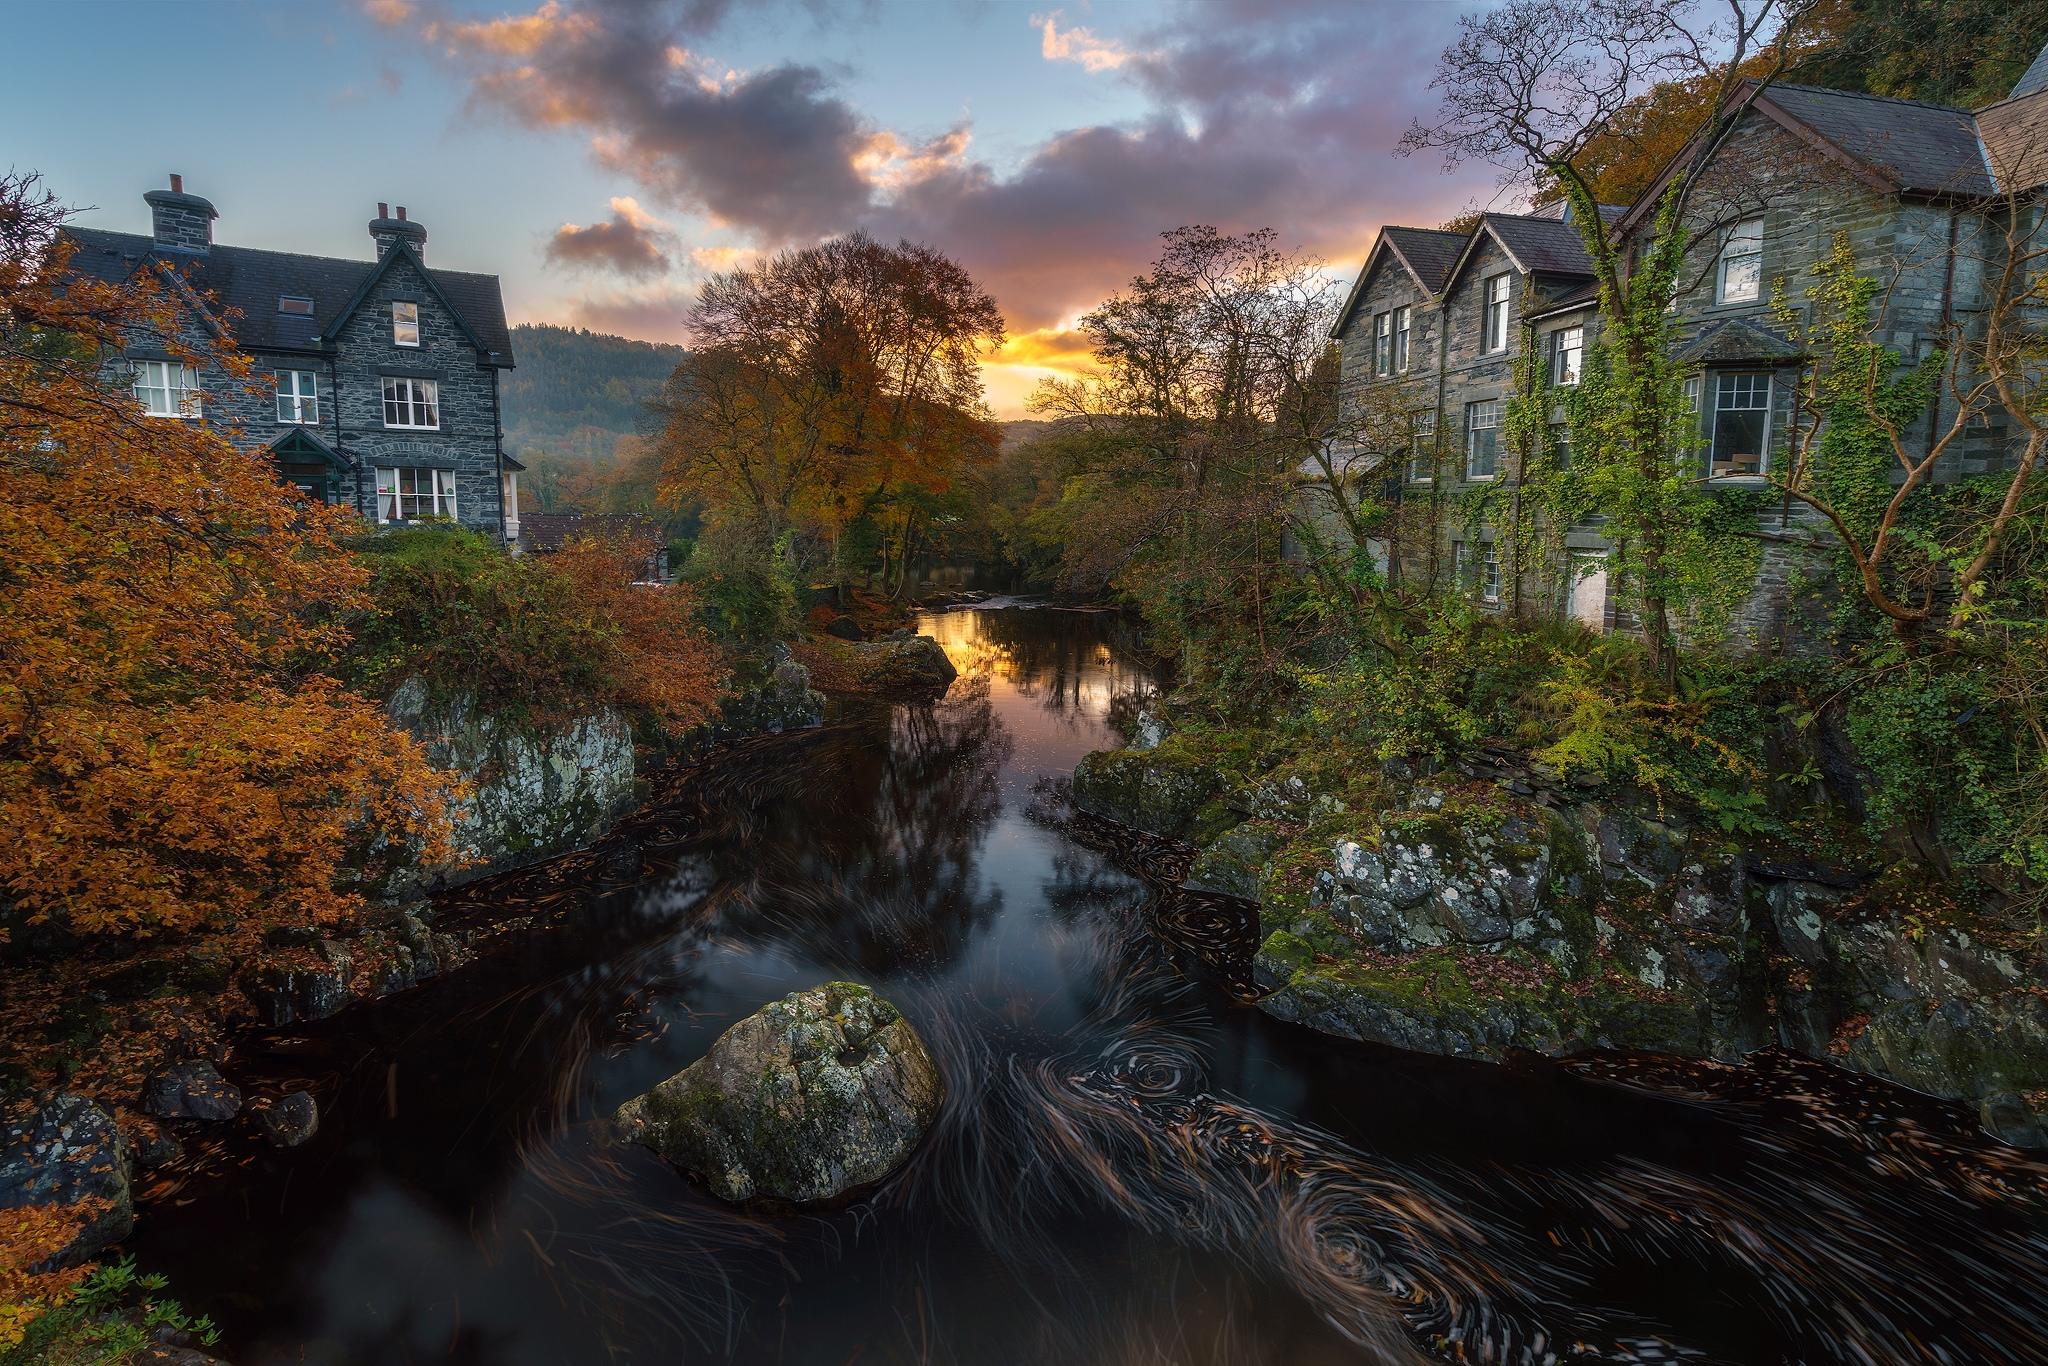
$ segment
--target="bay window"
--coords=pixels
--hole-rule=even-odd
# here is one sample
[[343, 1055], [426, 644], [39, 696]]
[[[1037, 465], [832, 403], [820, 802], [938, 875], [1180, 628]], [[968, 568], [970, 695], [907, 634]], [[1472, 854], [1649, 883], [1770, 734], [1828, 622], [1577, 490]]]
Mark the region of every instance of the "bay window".
[[1708, 477], [1759, 477], [1766, 474], [1773, 379], [1769, 371], [1723, 372], [1712, 375], [1714, 397]]
[[455, 471], [451, 469], [411, 467], [393, 467], [376, 470], [376, 516], [379, 524], [401, 523], [433, 518], [453, 520], [457, 518]]
[[383, 414], [385, 427], [425, 429], [438, 429], [438, 383], [433, 380], [407, 377], [387, 376], [382, 378]]
[[277, 421], [281, 423], [308, 425], [319, 424], [317, 376], [315, 371], [280, 370], [275, 372]]
[[197, 376], [193, 367], [173, 361], [155, 360], [133, 361], [133, 387], [135, 395], [145, 414], [152, 416], [197, 419], [203, 416]]

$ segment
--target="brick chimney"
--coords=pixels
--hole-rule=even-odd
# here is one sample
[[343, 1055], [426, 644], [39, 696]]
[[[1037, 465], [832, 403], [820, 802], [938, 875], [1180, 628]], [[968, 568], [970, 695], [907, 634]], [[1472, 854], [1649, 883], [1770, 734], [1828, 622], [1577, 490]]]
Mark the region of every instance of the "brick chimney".
[[185, 192], [181, 175], [174, 173], [169, 176], [170, 188], [148, 191], [144, 197], [152, 212], [153, 236], [158, 249], [204, 254], [208, 252], [212, 243], [212, 222], [218, 215], [211, 202], [202, 197]]
[[415, 253], [423, 262], [427, 231], [419, 222], [408, 219], [406, 206], [398, 205], [395, 217], [391, 216], [388, 203], [381, 201], [378, 205], [378, 217], [369, 223], [369, 231], [376, 245], [378, 259], [382, 260], [400, 240], [409, 243]]

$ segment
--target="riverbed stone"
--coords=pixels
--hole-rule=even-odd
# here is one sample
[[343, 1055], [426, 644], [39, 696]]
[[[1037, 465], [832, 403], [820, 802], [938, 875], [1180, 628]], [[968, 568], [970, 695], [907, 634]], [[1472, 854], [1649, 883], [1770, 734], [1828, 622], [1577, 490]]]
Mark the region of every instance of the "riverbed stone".
[[237, 984], [265, 1023], [276, 1025], [317, 1021], [335, 1015], [351, 1001], [355, 957], [339, 944], [320, 940], [312, 949], [275, 951], [258, 956], [237, 978]]
[[308, 1092], [299, 1089], [256, 1108], [256, 1116], [267, 1137], [277, 1146], [288, 1148], [299, 1146], [313, 1137], [318, 1129], [318, 1109], [316, 1099]]
[[719, 1198], [736, 1203], [761, 1199], [801, 1206], [835, 1201], [886, 1178], [909, 1157], [939, 1113], [945, 1090], [937, 1066], [914, 1030], [895, 1007], [858, 983], [831, 982], [772, 1003], [728, 1029], [700, 1061], [619, 1108], [615, 1119], [626, 1137], [646, 1144], [700, 1179]]
[[142, 1107], [146, 1113], [162, 1118], [185, 1119], [219, 1122], [231, 1119], [241, 1110], [240, 1090], [225, 1080], [211, 1062], [199, 1058], [179, 1063], [148, 1078], [143, 1088]]
[[0, 1208], [57, 1207], [75, 1210], [80, 1222], [76, 1232], [49, 1260], [59, 1266], [83, 1260], [126, 1237], [133, 1225], [130, 1154], [112, 1115], [96, 1101], [74, 1093], [58, 1093], [39, 1102], [24, 1102], [0, 1118]]
[[1186, 753], [1175, 738], [1151, 749], [1102, 751], [1086, 755], [1075, 768], [1071, 782], [1071, 799], [1078, 809], [1153, 834], [1202, 841], [1203, 826], [1212, 823], [1211, 837], [1237, 823], [1227, 812], [1215, 820], [1220, 805], [1212, 802], [1221, 784], [1211, 767]]

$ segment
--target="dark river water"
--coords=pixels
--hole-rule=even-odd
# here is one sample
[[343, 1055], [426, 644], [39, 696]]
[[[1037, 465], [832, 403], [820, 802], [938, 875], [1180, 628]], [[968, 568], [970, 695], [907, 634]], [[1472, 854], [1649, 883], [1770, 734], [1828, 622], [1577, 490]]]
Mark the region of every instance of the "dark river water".
[[[1414, 1361], [2048, 1362], [2048, 1242], [2041, 1164], [1982, 1137], [1948, 1106], [1768, 1053], [1742, 1069], [1618, 1055], [1488, 1066], [1353, 1045], [1275, 1022], [1244, 1003], [1248, 910], [1170, 891], [1171, 858], [1142, 840], [1062, 825], [1056, 785], [1084, 753], [1111, 743], [1111, 700], [1149, 683], [1110, 614], [1014, 607], [926, 618], [963, 676], [936, 705], [846, 704], [823, 730], [747, 743], [687, 779], [594, 850], [464, 889], [445, 903], [450, 918], [548, 911], [478, 965], [321, 1025], [246, 1041], [229, 1071], [255, 1094], [307, 1084], [320, 1096], [322, 1131], [305, 1147], [280, 1153], [236, 1130], [153, 1186], [132, 1249], [222, 1327], [234, 1362], [684, 1363], [1313, 1363]], [[731, 1023], [785, 993], [837, 977], [866, 981], [901, 1007], [931, 1044], [951, 1089], [942, 1119], [910, 1165], [866, 1200], [823, 1215], [769, 1216], [724, 1207], [647, 1151], [612, 1143], [604, 1118], [621, 1102], [697, 1059]]]

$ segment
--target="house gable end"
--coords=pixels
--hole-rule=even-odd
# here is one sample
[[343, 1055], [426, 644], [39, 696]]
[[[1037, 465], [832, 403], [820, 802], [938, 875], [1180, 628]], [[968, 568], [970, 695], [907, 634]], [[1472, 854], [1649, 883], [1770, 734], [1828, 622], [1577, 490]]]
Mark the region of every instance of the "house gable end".
[[453, 323], [471, 348], [480, 367], [495, 364], [495, 354], [486, 348], [462, 313], [448, 298], [440, 285], [407, 243], [402, 241], [394, 245], [368, 272], [355, 292], [325, 327], [323, 338], [331, 345], [336, 344], [349, 323], [362, 308], [385, 278], [403, 263], [410, 264], [413, 273]]

